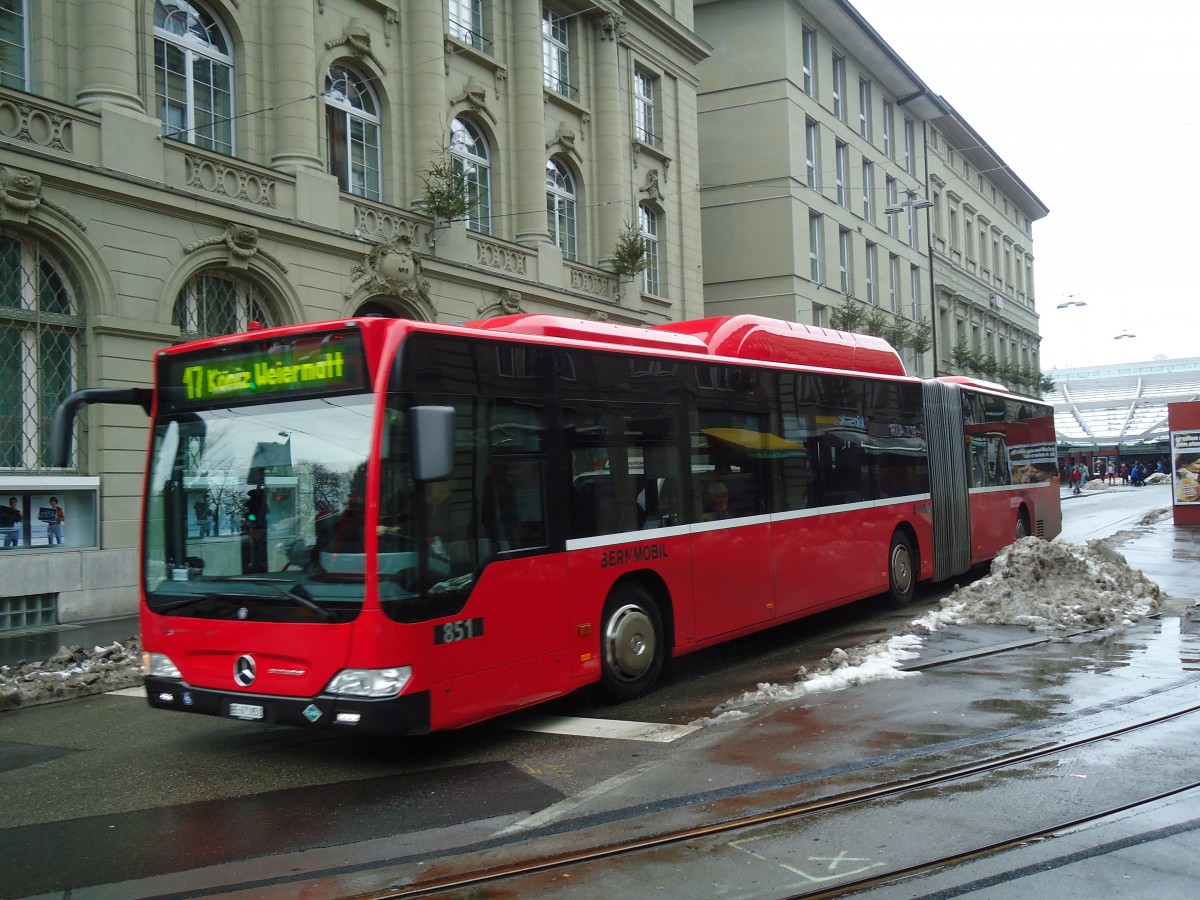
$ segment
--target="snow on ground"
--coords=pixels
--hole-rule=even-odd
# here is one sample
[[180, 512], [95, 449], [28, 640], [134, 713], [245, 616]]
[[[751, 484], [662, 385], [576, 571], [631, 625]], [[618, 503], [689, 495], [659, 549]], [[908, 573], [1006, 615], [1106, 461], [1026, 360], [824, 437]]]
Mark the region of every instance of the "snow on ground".
[[910, 622], [912, 632], [847, 650], [839, 648], [811, 669], [800, 668], [792, 685], [764, 684], [718, 706], [711, 715], [692, 724], [710, 725], [747, 717], [750, 711], [770, 702], [794, 700], [811, 693], [838, 690], [854, 685], [916, 675], [900, 668], [907, 660], [916, 658], [926, 636], [949, 625], [1004, 624], [1023, 626], [1031, 630], [1129, 625], [1157, 611], [1161, 598], [1160, 587], [1127, 564], [1113, 548], [1113, 538], [1091, 541], [1084, 545], [1026, 537], [1002, 550], [993, 561], [989, 575], [954, 592], [940, 602], [940, 608]]
[[141, 685], [141, 651], [139, 638], [132, 637], [124, 641], [87, 650], [77, 646], [61, 646], [49, 660], [19, 663], [11, 666], [0, 666], [0, 710], [29, 706]]

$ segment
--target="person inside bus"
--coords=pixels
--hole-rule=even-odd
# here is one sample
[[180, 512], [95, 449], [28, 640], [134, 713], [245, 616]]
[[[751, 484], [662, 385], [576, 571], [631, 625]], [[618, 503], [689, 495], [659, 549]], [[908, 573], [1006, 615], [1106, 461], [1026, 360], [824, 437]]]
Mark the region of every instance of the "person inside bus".
[[713, 482], [708, 487], [706, 493], [704, 520], [709, 521], [731, 518], [729, 507], [729, 494], [726, 485], [721, 482]]

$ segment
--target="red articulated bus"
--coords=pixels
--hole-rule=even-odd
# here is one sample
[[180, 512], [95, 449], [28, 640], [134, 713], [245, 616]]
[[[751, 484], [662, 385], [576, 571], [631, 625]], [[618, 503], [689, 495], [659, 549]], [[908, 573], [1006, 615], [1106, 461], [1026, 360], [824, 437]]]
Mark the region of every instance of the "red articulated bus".
[[543, 315], [518, 315], [452, 326], [373, 317], [250, 331], [165, 349], [156, 356], [155, 388], [81, 390], [63, 402], [56, 424], [56, 454], [66, 465], [77, 407], [92, 402], [142, 403], [153, 417], [145, 488], [140, 616], [148, 700], [155, 707], [272, 723], [405, 735], [459, 727], [558, 697], [595, 682], [615, 702], [650, 690], [667, 659], [861, 598], [885, 592], [896, 606], [909, 603], [918, 581], [954, 577], [1025, 534], [1054, 538], [1061, 526], [1053, 408], [982, 381], [909, 378], [895, 350], [879, 339], [751, 316], [723, 317], [642, 328]]

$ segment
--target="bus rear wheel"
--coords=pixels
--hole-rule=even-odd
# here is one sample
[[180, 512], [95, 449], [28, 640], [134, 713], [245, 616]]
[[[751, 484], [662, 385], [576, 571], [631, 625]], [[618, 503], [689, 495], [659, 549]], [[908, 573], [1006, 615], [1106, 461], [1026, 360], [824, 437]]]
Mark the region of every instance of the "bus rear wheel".
[[1028, 515], [1024, 509], [1020, 509], [1018, 513], [1015, 531], [1015, 539], [1019, 540], [1030, 535], [1031, 531]]
[[915, 594], [916, 582], [915, 560], [910, 539], [903, 532], [898, 531], [893, 535], [888, 556], [888, 576], [889, 580], [888, 599], [891, 606], [897, 609], [905, 608], [910, 604]]
[[640, 696], [654, 685], [663, 667], [665, 649], [662, 637], [661, 616], [653, 596], [641, 585], [627, 583], [618, 585], [611, 592], [604, 608], [601, 636], [602, 667], [600, 685], [602, 695], [610, 702], [622, 702]]

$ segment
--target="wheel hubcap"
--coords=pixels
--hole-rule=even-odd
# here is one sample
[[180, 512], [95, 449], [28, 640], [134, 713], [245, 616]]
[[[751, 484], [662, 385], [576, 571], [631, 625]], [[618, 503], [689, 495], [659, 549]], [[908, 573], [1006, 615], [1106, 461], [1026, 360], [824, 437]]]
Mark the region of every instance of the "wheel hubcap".
[[904, 546], [898, 546], [893, 549], [892, 562], [892, 578], [896, 589], [901, 593], [905, 593], [910, 589], [912, 576], [909, 555]]
[[635, 605], [627, 605], [617, 610], [610, 619], [605, 634], [605, 652], [609, 667], [615, 676], [624, 681], [635, 681], [647, 672], [651, 666], [655, 655], [654, 633], [651, 619], [643, 609]]

